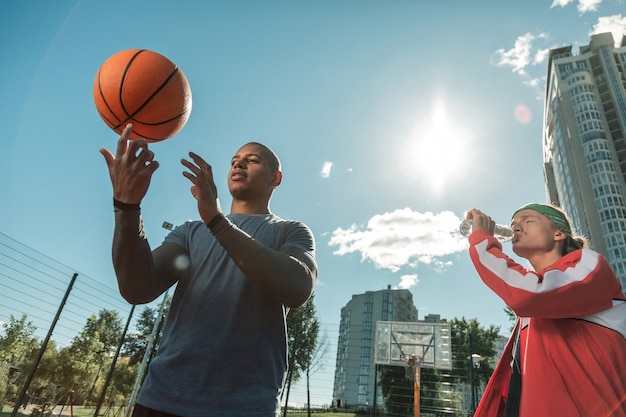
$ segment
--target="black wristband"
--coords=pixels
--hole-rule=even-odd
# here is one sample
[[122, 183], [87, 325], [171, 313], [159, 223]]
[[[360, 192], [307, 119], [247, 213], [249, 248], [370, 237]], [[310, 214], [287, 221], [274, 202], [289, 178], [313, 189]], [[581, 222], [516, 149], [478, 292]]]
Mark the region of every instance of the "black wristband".
[[136, 211], [140, 210], [140, 205], [139, 203], [133, 204], [124, 203], [119, 201], [114, 198], [113, 199], [113, 206], [123, 211]]
[[211, 230], [223, 219], [225, 219], [225, 217], [222, 212], [214, 216], [214, 217], [210, 222], [205, 225]]

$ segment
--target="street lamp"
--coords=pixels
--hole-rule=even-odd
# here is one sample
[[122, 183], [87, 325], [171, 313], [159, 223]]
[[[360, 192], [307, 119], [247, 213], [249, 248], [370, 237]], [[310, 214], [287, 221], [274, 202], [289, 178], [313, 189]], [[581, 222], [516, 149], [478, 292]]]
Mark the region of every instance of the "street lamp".
[[471, 355], [472, 363], [473, 367], [476, 369], [480, 368], [480, 362], [484, 360], [486, 358], [478, 354], [475, 353]]
[[474, 370], [480, 368], [480, 362], [485, 359], [485, 358], [478, 354], [473, 353], [472, 340], [472, 335], [471, 330], [468, 335], [469, 355], [467, 358], [469, 360], [470, 372], [470, 378], [471, 400], [471, 416], [473, 416], [475, 412], [477, 405], [477, 389], [475, 380], [474, 375]]
[[478, 398], [476, 378], [474, 376], [474, 370], [478, 370], [480, 367], [480, 363], [486, 358], [476, 353], [472, 353], [468, 358], [470, 361], [471, 399], [472, 416], [477, 408], [477, 396]]

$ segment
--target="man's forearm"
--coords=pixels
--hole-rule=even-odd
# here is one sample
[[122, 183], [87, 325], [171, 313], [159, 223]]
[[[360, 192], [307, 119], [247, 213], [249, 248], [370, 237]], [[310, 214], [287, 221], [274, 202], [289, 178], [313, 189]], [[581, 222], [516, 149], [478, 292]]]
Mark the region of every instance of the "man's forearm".
[[290, 307], [297, 307], [303, 304], [311, 294], [316, 277], [317, 271], [315, 261], [311, 256], [301, 253], [293, 256], [288, 253], [273, 250], [259, 243], [229, 221], [223, 215], [210, 222], [212, 232], [218, 241], [244, 274], [260, 288], [277, 301]]
[[131, 304], [143, 304], [152, 301], [163, 291], [158, 284], [152, 253], [143, 229], [143, 222], [139, 211], [128, 211], [115, 208], [115, 225], [112, 249], [113, 264], [116, 274], [121, 295]]

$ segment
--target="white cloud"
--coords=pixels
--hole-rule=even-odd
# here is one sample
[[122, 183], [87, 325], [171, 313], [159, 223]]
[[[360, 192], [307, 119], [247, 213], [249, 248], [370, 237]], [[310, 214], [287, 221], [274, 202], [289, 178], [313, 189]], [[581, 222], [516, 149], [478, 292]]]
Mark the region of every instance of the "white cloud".
[[323, 164], [322, 168], [321, 173], [320, 172], [322, 178], [328, 178], [330, 175], [331, 170], [333, 165], [333, 163], [329, 161], [325, 161]]
[[550, 48], [543, 48], [545, 49], [541, 49], [536, 52], [535, 53], [533, 61], [533, 65], [536, 65], [541, 64], [546, 61], [549, 55]]
[[[578, 0], [577, 9], [581, 14], [588, 12], [597, 11], [599, 7], [603, 0]], [[552, 8], [557, 7], [564, 7], [570, 4], [574, 3], [574, 0], [554, 0], [550, 7]]]
[[419, 282], [418, 275], [416, 274], [409, 274], [407, 275], [402, 275], [400, 278], [400, 282], [397, 287], [399, 289], [409, 289], [415, 286]]
[[[551, 49], [555, 46], [545, 47], [546, 41], [550, 37], [545, 33], [527, 33], [517, 38], [512, 48], [507, 50], [502, 47], [495, 52], [494, 63], [500, 67], [510, 67], [514, 73], [518, 74], [525, 78], [524, 84], [536, 89], [545, 84], [545, 77], [533, 77], [527, 70], [532, 66], [545, 66]], [[620, 45], [622, 37], [626, 34], [626, 16], [618, 15], [599, 17], [596, 23], [588, 34], [590, 35], [611, 32], [616, 45]], [[597, 10], [603, 0], [578, 0], [577, 7], [581, 13]], [[572, 0], [554, 0], [551, 7], [564, 7], [575, 2]], [[538, 99], [543, 100], [543, 91], [539, 92]], [[539, 43], [543, 43], [540, 48]]]
[[367, 261], [372, 262], [377, 268], [388, 269], [395, 273], [403, 267], [415, 267], [421, 264], [428, 264], [438, 271], [442, 271], [452, 263], [444, 258], [467, 249], [467, 239], [461, 236], [458, 230], [461, 219], [448, 210], [436, 214], [431, 212], [420, 213], [404, 208], [388, 213], [373, 216], [365, 227], [360, 227], [354, 224], [348, 229], [339, 228], [333, 231], [329, 242], [329, 246], [339, 246], [333, 254], [344, 255], [356, 252], [360, 253], [362, 262]]
[[606, 16], [599, 18], [597, 23], [592, 27], [592, 31], [589, 33], [590, 35], [600, 33], [604, 33], [608, 32], [612, 33], [615, 43], [618, 44], [620, 43], [622, 38], [626, 33], [626, 17], [622, 17], [619, 13], [618, 15]]
[[563, 7], [573, 2], [575, 0], [554, 0], [551, 6], [550, 6], [551, 8], [559, 6], [559, 7]]
[[497, 58], [496, 61], [496, 65], [501, 66], [510, 66], [514, 72], [522, 75], [526, 74], [525, 68], [531, 63], [531, 50], [536, 36], [530, 33], [525, 33], [527, 34], [518, 37], [512, 49], [506, 50], [501, 48], [496, 51]]
[[580, 13], [584, 13], [588, 12], [597, 11], [597, 10], [599, 6], [602, 2], [602, 0], [579, 0], [578, 4], [577, 9]]
[[[534, 88], [538, 87], [543, 83], [545, 82], [546, 78], [547, 77], [539, 77], [537, 78], [531, 78], [526, 81], [524, 81], [524, 84]], [[543, 94], [538, 97], [539, 101], [543, 99]]]

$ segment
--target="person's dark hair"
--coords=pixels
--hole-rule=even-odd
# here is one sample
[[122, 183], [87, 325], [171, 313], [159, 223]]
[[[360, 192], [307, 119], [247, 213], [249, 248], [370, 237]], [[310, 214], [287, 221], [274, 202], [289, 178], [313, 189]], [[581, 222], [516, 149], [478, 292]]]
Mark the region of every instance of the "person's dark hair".
[[281, 164], [279, 159], [275, 152], [267, 146], [261, 143], [257, 142], [250, 142], [245, 145], [253, 145], [257, 146], [261, 148], [263, 152], [263, 157], [267, 160], [272, 171], [281, 171]]

